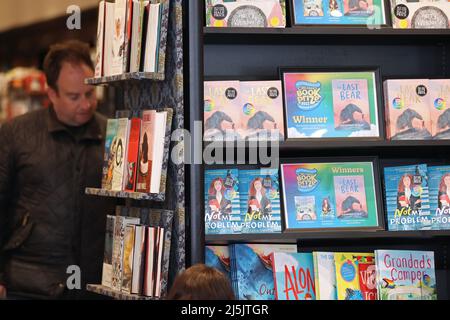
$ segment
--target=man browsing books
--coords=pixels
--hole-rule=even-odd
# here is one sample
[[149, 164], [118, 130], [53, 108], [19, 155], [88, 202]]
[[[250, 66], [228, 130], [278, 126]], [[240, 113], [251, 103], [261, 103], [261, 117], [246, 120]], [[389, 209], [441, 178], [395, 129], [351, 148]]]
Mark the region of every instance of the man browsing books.
[[[0, 298], [53, 299], [86, 297], [84, 290], [86, 283], [100, 282], [106, 215], [112, 213], [113, 205], [110, 200], [87, 198], [84, 193], [85, 187], [95, 187], [100, 185], [106, 120], [96, 112], [97, 104], [94, 87], [85, 84], [84, 79], [94, 76], [94, 68], [87, 45], [76, 40], [52, 46], [44, 61], [44, 65], [48, 86], [48, 96], [53, 105], [48, 108], [29, 113], [3, 125], [0, 129]], [[77, 290], [70, 290], [67, 285], [67, 279], [72, 276], [71, 282]], [[80, 273], [72, 273], [76, 265]], [[80, 277], [81, 288], [75, 284]]]

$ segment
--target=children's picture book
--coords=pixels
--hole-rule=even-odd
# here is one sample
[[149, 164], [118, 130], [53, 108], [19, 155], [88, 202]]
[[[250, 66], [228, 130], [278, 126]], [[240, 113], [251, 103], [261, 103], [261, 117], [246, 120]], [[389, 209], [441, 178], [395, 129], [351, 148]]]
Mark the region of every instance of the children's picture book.
[[240, 83], [239, 81], [204, 81], [204, 141], [230, 141], [241, 140], [242, 138], [239, 133], [241, 124], [241, 120]]
[[312, 253], [294, 253], [274, 252], [271, 256], [275, 289], [275, 296], [276, 300], [316, 300], [316, 291], [314, 279], [314, 266]]
[[112, 186], [113, 174], [115, 166], [115, 154], [117, 142], [117, 138], [118, 120], [116, 119], [108, 119], [107, 124], [105, 144], [105, 148], [104, 155], [102, 173], [102, 189], [111, 190]]
[[431, 128], [429, 83], [427, 79], [413, 79], [409, 80], [401, 79], [399, 80], [387, 80], [384, 82], [385, 94], [386, 123], [387, 131], [387, 138], [393, 140], [425, 140], [432, 139]]
[[241, 136], [248, 140], [284, 140], [284, 124], [283, 109], [282, 86], [281, 81], [240, 81], [241, 107], [241, 125], [242, 131]]
[[450, 229], [450, 166], [429, 166], [428, 169], [429, 201], [430, 205], [430, 212], [432, 223], [432, 228], [436, 230], [446, 230]]
[[316, 293], [316, 300], [337, 300], [336, 274], [335, 269], [335, 261], [333, 252], [313, 252], [314, 269], [314, 273]]
[[254, 170], [239, 170], [239, 188], [240, 204], [242, 227], [242, 233], [272, 233], [281, 232], [282, 226], [280, 204], [280, 193], [278, 169], [258, 169]]
[[227, 245], [210, 245], [205, 247], [205, 264], [211, 267], [215, 268], [223, 273], [231, 280], [231, 269], [230, 254], [229, 249]]
[[432, 224], [430, 212], [429, 195], [427, 169], [427, 164], [392, 167], [384, 167], [385, 198], [387, 213], [387, 218], [388, 230], [393, 231], [418, 230], [428, 230], [432, 228]]
[[437, 294], [435, 270], [434, 251], [375, 250], [375, 256], [377, 275], [377, 282], [378, 300], [437, 300]]
[[391, 12], [393, 28], [406, 29], [446, 29], [450, 27], [450, 3], [446, 0], [391, 0]]
[[205, 232], [207, 234], [233, 234], [240, 233], [242, 228], [241, 221], [242, 221], [240, 209], [239, 186], [239, 173], [237, 169], [223, 169], [219, 170], [205, 170]]
[[336, 229], [342, 228], [349, 229], [379, 229], [381, 222], [379, 218], [379, 213], [374, 174], [374, 162], [366, 162], [306, 163], [281, 164], [283, 189], [284, 215], [287, 231], [299, 230]]
[[206, 27], [255, 27], [278, 28], [284, 28], [286, 25], [286, 5], [285, 0], [207, 0], [205, 1], [206, 9]]
[[374, 71], [347, 72], [305, 72], [281, 68], [284, 90], [285, 108], [287, 133], [287, 139], [324, 138], [380, 138], [381, 134], [378, 112], [378, 96], [375, 73]]
[[337, 294], [338, 300], [364, 300], [364, 296], [360, 284], [359, 262], [373, 262], [374, 254], [372, 253], [353, 253], [355, 252], [346, 253], [340, 252], [335, 254], [335, 266], [336, 274]]
[[376, 277], [376, 271], [375, 260], [374, 255], [370, 254], [372, 255], [360, 256], [358, 258], [358, 265], [359, 281], [361, 293], [363, 297], [363, 300], [377, 300]]
[[293, 25], [354, 25], [377, 26], [386, 24], [385, 8], [383, 0], [293, 0]]
[[230, 249], [232, 270], [232, 279], [233, 285], [237, 299], [242, 300], [275, 300], [275, 290], [272, 261], [271, 260], [271, 254], [274, 252], [280, 252], [293, 253], [297, 252], [297, 244], [284, 244], [280, 245], [274, 244], [233, 244]]
[[440, 79], [436, 80], [429, 80], [429, 97], [431, 121], [433, 139], [437, 140], [450, 139], [450, 79]]

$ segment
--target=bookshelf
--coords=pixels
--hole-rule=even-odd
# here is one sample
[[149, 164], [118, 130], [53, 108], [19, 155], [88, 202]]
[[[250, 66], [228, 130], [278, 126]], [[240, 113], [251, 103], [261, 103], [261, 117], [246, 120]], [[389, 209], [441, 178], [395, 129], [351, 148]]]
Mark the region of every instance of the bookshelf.
[[[208, 79], [229, 79], [257, 80], [280, 79], [277, 67], [356, 67], [379, 66], [383, 80], [387, 78], [450, 78], [450, 30], [397, 30], [387, 27], [372, 30], [359, 27], [310, 26], [280, 29], [242, 28], [213, 28], [204, 26], [204, 0], [189, 1], [188, 9], [189, 21], [189, 77], [190, 129], [196, 120], [203, 122], [203, 80]], [[195, 164], [190, 167], [190, 189], [191, 235], [190, 240], [191, 264], [204, 261], [204, 246], [209, 244], [252, 243], [297, 243], [299, 251], [335, 251], [387, 249], [428, 250], [435, 251], [438, 299], [450, 299], [449, 231], [415, 231], [395, 232], [389, 231], [367, 232], [287, 232], [271, 234], [204, 235], [204, 171], [222, 166], [218, 165]], [[280, 163], [289, 158], [318, 157], [345, 157], [349, 159], [355, 156], [375, 156], [379, 158], [381, 167], [387, 164], [436, 163], [450, 163], [450, 141], [374, 141], [366, 140], [344, 141], [320, 140], [296, 141], [279, 142]], [[243, 144], [236, 143], [225, 148], [250, 150], [258, 148], [258, 144], [247, 142]], [[228, 167], [246, 168], [246, 165], [235, 164]], [[205, 141], [199, 148], [206, 148], [211, 144]]]
[[[158, 225], [165, 228], [165, 237], [163, 259], [161, 288], [163, 298], [167, 293], [171, 282], [179, 271], [185, 268], [185, 176], [184, 164], [177, 164], [169, 159], [171, 150], [177, 145], [178, 141], [172, 141], [171, 136], [173, 131], [184, 128], [184, 94], [183, 33], [182, 0], [152, 0], [152, 3], [159, 2], [163, 4], [158, 72], [149, 74], [140, 72], [108, 77], [87, 79], [86, 83], [94, 85], [113, 85], [123, 98], [123, 105], [116, 105], [116, 110], [130, 110], [132, 114], [137, 114], [144, 109], [167, 110], [168, 115], [165, 142], [160, 194], [147, 194], [132, 192], [117, 192], [104, 190], [96, 188], [88, 188], [84, 191], [91, 196], [116, 197], [119, 203], [124, 201], [126, 205], [135, 204], [143, 208], [149, 208], [150, 214], [147, 221], [153, 226]], [[149, 300], [156, 299], [140, 296], [127, 294], [115, 291], [97, 284], [88, 284], [87, 290], [102, 295], [111, 297], [115, 299], [136, 300]], [[157, 212], [162, 212], [159, 216]]]

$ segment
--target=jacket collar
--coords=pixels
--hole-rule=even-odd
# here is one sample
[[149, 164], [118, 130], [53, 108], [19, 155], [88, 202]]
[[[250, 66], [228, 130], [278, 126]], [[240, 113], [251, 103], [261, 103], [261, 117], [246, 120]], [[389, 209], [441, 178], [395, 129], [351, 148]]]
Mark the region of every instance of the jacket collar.
[[[91, 120], [83, 126], [86, 126], [86, 129], [80, 138], [80, 140], [102, 140], [103, 137], [99, 123], [98, 124], [97, 114], [94, 115]], [[66, 132], [70, 134], [69, 130], [63, 123], [58, 120], [56, 113], [53, 106], [49, 106], [47, 113], [47, 120], [48, 130], [50, 133], [59, 132]]]

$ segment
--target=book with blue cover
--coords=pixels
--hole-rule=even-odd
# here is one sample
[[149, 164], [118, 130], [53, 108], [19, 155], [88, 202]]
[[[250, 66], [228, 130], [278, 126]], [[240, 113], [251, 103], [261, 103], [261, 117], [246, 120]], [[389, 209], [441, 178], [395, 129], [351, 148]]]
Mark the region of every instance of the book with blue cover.
[[273, 252], [289, 252], [293, 253], [297, 252], [297, 244], [232, 244], [230, 250], [231, 255], [232, 275], [232, 281], [236, 297], [240, 300], [275, 300], [275, 290], [272, 263], [270, 257]]
[[377, 274], [377, 284], [378, 300], [437, 300], [436, 280], [435, 269], [434, 252], [430, 251], [375, 250], [375, 259]]
[[239, 198], [239, 175], [237, 169], [225, 169], [221, 170], [205, 170], [205, 232], [207, 234], [235, 234], [241, 232], [241, 220]]
[[446, 230], [450, 229], [450, 166], [432, 166], [428, 168], [429, 199], [430, 205], [430, 211], [432, 223], [435, 230]]
[[230, 260], [230, 254], [229, 249], [227, 245], [212, 245], [208, 246], [205, 246], [205, 265], [215, 268], [223, 273], [231, 280], [231, 276], [230, 271], [231, 267]]
[[278, 169], [258, 169], [254, 170], [239, 170], [239, 190], [242, 225], [242, 233], [270, 233], [281, 232], [281, 227], [279, 180]]
[[275, 286], [275, 292], [276, 300], [316, 300], [316, 291], [314, 279], [314, 272], [313, 253], [292, 253], [274, 252], [272, 255], [273, 273]]
[[428, 183], [427, 168], [426, 164], [392, 167], [384, 167], [385, 196], [387, 211], [388, 230], [394, 231], [417, 230], [430, 230], [432, 226], [430, 211]]

